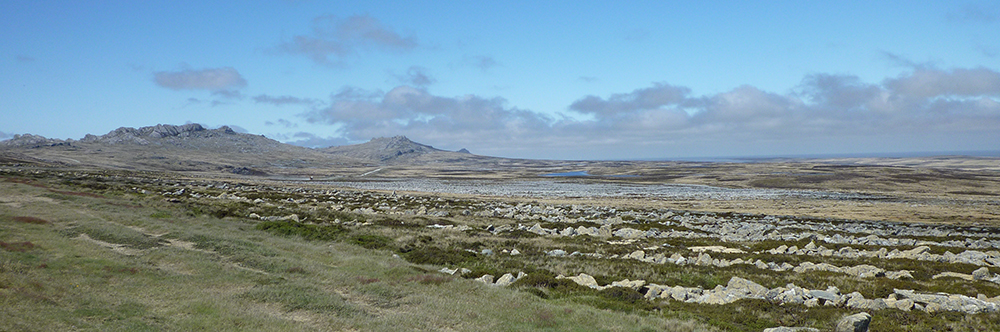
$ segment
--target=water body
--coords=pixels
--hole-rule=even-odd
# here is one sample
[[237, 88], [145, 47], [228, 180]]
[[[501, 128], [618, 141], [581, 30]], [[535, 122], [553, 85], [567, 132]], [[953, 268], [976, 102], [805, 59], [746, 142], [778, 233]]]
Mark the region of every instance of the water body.
[[673, 184], [590, 183], [560, 180], [513, 180], [509, 181], [487, 180], [400, 179], [372, 178], [365, 181], [324, 181], [325, 184], [367, 190], [390, 190], [514, 197], [623, 197], [669, 199], [674, 200], [694, 199], [703, 200], [775, 199], [784, 198], [802, 198], [844, 200], [866, 200], [882, 198], [877, 196], [861, 194], [811, 190], [763, 189], [733, 189], [701, 185]]
[[587, 172], [589, 171], [574, 171], [574, 172], [552, 173], [544, 174], [540, 176], [549, 177], [571, 177], [588, 176], [592, 176]]
[[547, 177], [599, 177], [622, 178], [627, 178], [638, 177], [638, 175], [608, 175], [604, 176], [596, 175], [592, 175], [587, 171], [575, 171], [573, 172], [553, 173], [543, 174], [540, 176]]

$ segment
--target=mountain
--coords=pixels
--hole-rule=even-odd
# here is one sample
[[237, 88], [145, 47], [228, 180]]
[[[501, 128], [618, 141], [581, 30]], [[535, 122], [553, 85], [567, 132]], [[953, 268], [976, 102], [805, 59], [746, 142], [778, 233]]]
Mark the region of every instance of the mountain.
[[422, 164], [442, 162], [454, 162], [471, 160], [476, 157], [468, 153], [455, 152], [438, 149], [431, 146], [412, 141], [403, 135], [393, 137], [382, 137], [374, 138], [365, 143], [353, 145], [328, 147], [318, 150], [334, 156], [350, 158], [387, 165], [402, 164]]
[[10, 140], [0, 142], [0, 150], [4, 150], [10, 160], [34, 160], [68, 166], [128, 169], [206, 172], [226, 172], [245, 175], [315, 173], [316, 169], [328, 168], [332, 166], [362, 166], [365, 161], [347, 157], [336, 157], [312, 149], [285, 144], [259, 135], [238, 133], [226, 126], [215, 129], [207, 129], [198, 124], [177, 125], [160, 125], [136, 128], [122, 127], [100, 136], [89, 134], [79, 141], [50, 139], [35, 135], [19, 135]]
[[[473, 155], [463, 148], [460, 152], [447, 151], [412, 141], [404, 136], [380, 137], [361, 144], [314, 149], [285, 144], [263, 136], [236, 132], [226, 126], [215, 129], [208, 129], [199, 124], [171, 125], [160, 124], [141, 128], [121, 127], [101, 136], [89, 134], [79, 140], [51, 139], [32, 134], [15, 135], [12, 139], [0, 142], [0, 163], [30, 164], [41, 166], [100, 168], [205, 173], [229, 173], [241, 175], [317, 176], [321, 177], [354, 176], [370, 171], [372, 167], [435, 165], [439, 168], [454, 168], [449, 175], [466, 168], [488, 169], [511, 161], [500, 158]], [[379, 175], [387, 175], [393, 171], [387, 167]]]
[[0, 147], [17, 148], [36, 148], [50, 146], [68, 145], [67, 141], [58, 139], [51, 139], [38, 135], [24, 134], [22, 135], [15, 135], [9, 140], [0, 141]]
[[430, 146], [414, 142], [403, 136], [387, 137], [374, 138], [365, 143], [353, 145], [328, 147], [320, 150], [329, 154], [354, 158], [372, 161], [384, 162], [396, 159], [410, 157], [422, 154], [443, 151]]

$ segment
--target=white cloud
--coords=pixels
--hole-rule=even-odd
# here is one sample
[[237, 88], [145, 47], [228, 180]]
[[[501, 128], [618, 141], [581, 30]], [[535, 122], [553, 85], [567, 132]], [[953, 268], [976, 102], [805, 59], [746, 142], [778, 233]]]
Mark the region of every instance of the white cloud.
[[606, 99], [591, 95], [580, 99], [570, 105], [570, 109], [583, 113], [595, 114], [600, 117], [612, 116], [616, 114], [655, 109], [665, 106], [678, 104], [686, 99], [686, 95], [690, 94], [690, 89], [685, 87], [678, 87], [662, 83], [655, 83], [653, 87], [638, 89], [630, 93], [614, 94]]
[[293, 128], [298, 127], [298, 124], [292, 122], [285, 119], [279, 119], [275, 122], [269, 121], [265, 121], [265, 125], [271, 126], [274, 125], [281, 125], [286, 128]]
[[227, 125], [227, 127], [228, 127], [235, 132], [240, 133], [248, 133], [250, 132], [246, 129], [240, 126], [236, 125]]
[[221, 98], [230, 99], [242, 99], [243, 97], [242, 93], [236, 90], [217, 90], [210, 93], [214, 96], [223, 97]]
[[299, 146], [311, 148], [321, 148], [351, 144], [349, 141], [341, 137], [322, 137], [306, 132], [298, 132], [292, 135], [291, 139], [286, 142], [286, 143]]
[[247, 86], [247, 82], [238, 71], [231, 67], [221, 67], [197, 70], [187, 69], [176, 71], [166, 71], [154, 72], [154, 82], [159, 86], [170, 89], [177, 90], [202, 90], [219, 91], [237, 89]]
[[568, 109], [591, 117], [557, 117], [509, 106], [503, 97], [490, 98], [472, 95], [449, 97], [435, 95], [422, 88], [400, 86], [386, 92], [347, 88], [331, 96], [328, 106], [302, 114], [308, 122], [335, 125], [339, 136], [351, 142], [381, 136], [406, 135], [418, 141], [444, 148], [467, 147], [485, 154], [525, 156], [544, 158], [633, 158], [672, 154], [691, 155], [735, 155], [839, 152], [867, 149], [861, 152], [901, 151], [934, 147], [957, 150], [990, 146], [988, 140], [999, 137], [1000, 119], [1000, 73], [986, 68], [943, 70], [923, 67], [876, 84], [862, 82], [857, 76], [818, 74], [808, 75], [792, 93], [780, 94], [745, 85], [722, 93], [693, 97], [688, 87], [661, 83], [606, 97], [587, 95], [570, 104]]
[[410, 85], [420, 87], [425, 87], [436, 82], [436, 80], [428, 74], [426, 68], [418, 66], [412, 66], [407, 69], [406, 73], [401, 75], [393, 74], [392, 75], [398, 82], [404, 85]]
[[967, 3], [957, 10], [952, 11], [947, 14], [948, 19], [954, 22], [977, 23], [991, 23], [1000, 21], [1000, 8], [994, 5], [992, 6], [988, 6], [972, 3]]
[[484, 72], [495, 67], [501, 66], [502, 64], [490, 56], [480, 55], [475, 56], [464, 56], [461, 63], [466, 66], [470, 66], [479, 69]]
[[354, 15], [341, 20], [331, 15], [325, 15], [313, 19], [311, 33], [307, 35], [296, 35], [289, 41], [282, 42], [277, 48], [281, 52], [306, 56], [315, 62], [321, 64], [330, 65], [339, 64], [342, 58], [363, 51], [377, 50], [388, 51], [407, 51], [415, 48], [419, 45], [415, 37], [411, 36], [405, 37], [385, 26], [378, 19], [365, 15]]
[[257, 103], [270, 104], [275, 106], [296, 105], [307, 105], [305, 106], [314, 105], [320, 103], [319, 101], [314, 99], [308, 98], [302, 98], [290, 96], [272, 96], [264, 94], [260, 94], [252, 98], [256, 104]]
[[895, 94], [908, 97], [925, 98], [950, 95], [967, 97], [972, 96], [985, 96], [1000, 97], [1000, 73], [983, 67], [971, 69], [961, 69], [943, 70], [931, 68], [918, 68], [913, 72], [894, 79], [889, 79], [883, 82], [884, 86]]
[[346, 88], [331, 97], [330, 106], [303, 114], [310, 123], [338, 124], [343, 126], [341, 130], [349, 140], [360, 140], [372, 137], [403, 134], [418, 138], [436, 138], [469, 141], [486, 138], [491, 141], [516, 140], [523, 134], [538, 135], [548, 129], [552, 119], [538, 113], [507, 107], [506, 100], [499, 98], [485, 98], [473, 95], [454, 97], [435, 96], [425, 90], [408, 86], [399, 86], [385, 93], [364, 91], [356, 88]]

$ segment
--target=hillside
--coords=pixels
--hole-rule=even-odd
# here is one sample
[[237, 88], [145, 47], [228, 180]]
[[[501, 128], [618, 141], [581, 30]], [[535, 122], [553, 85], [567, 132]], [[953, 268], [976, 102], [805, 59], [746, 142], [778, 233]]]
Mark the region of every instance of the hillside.
[[89, 167], [165, 171], [227, 172], [245, 175], [261, 175], [293, 169], [327, 168], [333, 165], [361, 165], [362, 161], [346, 158], [337, 158], [311, 149], [286, 144], [258, 135], [238, 133], [226, 126], [216, 129], [207, 129], [197, 123], [178, 126], [163, 124], [138, 128], [122, 127], [100, 136], [88, 134], [80, 141], [51, 139], [29, 134], [16, 136], [11, 140], [0, 142], [0, 149], [13, 160], [35, 161], [73, 167]]
[[438, 149], [432, 146], [414, 142], [404, 136], [374, 138], [365, 143], [353, 145], [328, 147], [319, 150], [334, 156], [352, 158], [385, 165], [419, 165], [447, 162], [482, 161], [495, 158], [476, 156], [464, 149], [458, 152], [449, 151]]

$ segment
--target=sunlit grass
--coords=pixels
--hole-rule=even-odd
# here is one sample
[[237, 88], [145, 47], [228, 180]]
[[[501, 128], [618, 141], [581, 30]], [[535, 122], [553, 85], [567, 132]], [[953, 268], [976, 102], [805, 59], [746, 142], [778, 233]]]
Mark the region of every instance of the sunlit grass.
[[[17, 250], [0, 249], [0, 325], [0, 330], [48, 331], [67, 330], [188, 331], [194, 330], [237, 331], [363, 330], [369, 331], [432, 330], [448, 329], [482, 331], [539, 329], [631, 331], [646, 330], [703, 330], [705, 326], [650, 314], [607, 311], [576, 302], [548, 301], [514, 289], [496, 288], [434, 272], [437, 266], [416, 265], [393, 255], [399, 243], [392, 233], [353, 232], [334, 239], [308, 239], [296, 234], [276, 234], [256, 228], [254, 221], [227, 215], [220, 219], [210, 213], [191, 213], [187, 206], [120, 193], [112, 189], [103, 198], [77, 195], [13, 208], [0, 204], [0, 241], [7, 243], [32, 243]], [[44, 188], [0, 182], [0, 191], [42, 197], [52, 194]], [[28, 216], [49, 221], [45, 223], [14, 221], [14, 217]], [[101, 243], [121, 246], [132, 251], [117, 252]], [[81, 234], [99, 242], [85, 240]]]

